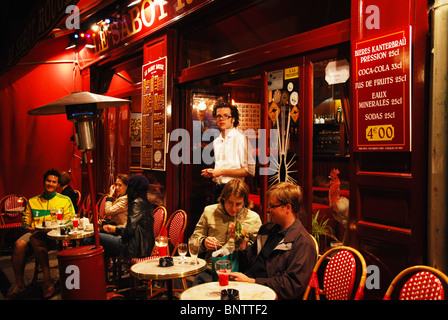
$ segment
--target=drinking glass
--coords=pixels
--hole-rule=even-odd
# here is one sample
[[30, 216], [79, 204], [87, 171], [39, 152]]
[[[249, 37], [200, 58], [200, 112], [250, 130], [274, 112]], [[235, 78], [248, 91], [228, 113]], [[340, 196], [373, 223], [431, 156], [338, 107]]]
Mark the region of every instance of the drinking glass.
[[63, 210], [62, 208], [58, 208], [57, 211], [57, 219], [60, 226], [62, 224]]
[[56, 219], [57, 209], [55, 208], [50, 208], [50, 213], [52, 220]]
[[192, 264], [197, 264], [199, 263], [197, 259], [197, 258], [199, 251], [199, 242], [198, 238], [194, 237], [189, 239], [189, 251], [190, 255], [193, 259]]
[[231, 272], [232, 266], [231, 261], [229, 260], [218, 260], [215, 264], [215, 269], [218, 275], [219, 283], [221, 289], [226, 289], [229, 284], [229, 276]]
[[166, 236], [158, 236], [155, 240], [157, 248], [159, 252], [159, 256], [162, 257], [167, 255], [167, 251], [168, 239]]
[[178, 252], [181, 257], [181, 262], [179, 263], [184, 264], [185, 262], [186, 256], [188, 249], [188, 247], [186, 243], [179, 243], [178, 246]]
[[72, 221], [73, 222], [73, 226], [75, 231], [79, 231], [78, 230], [79, 221], [77, 216], [75, 216]]

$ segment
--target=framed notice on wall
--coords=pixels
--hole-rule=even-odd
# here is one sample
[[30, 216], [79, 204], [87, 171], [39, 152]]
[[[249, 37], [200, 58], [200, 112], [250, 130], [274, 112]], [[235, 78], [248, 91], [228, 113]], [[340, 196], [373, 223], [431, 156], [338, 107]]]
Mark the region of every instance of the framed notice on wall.
[[142, 75], [142, 114], [141, 121], [142, 125], [141, 130], [141, 169], [162, 170], [166, 169], [166, 105], [166, 72], [167, 60], [164, 56], [163, 58], [148, 63], [143, 66]]
[[354, 151], [411, 151], [411, 73], [412, 58], [411, 53], [412, 44], [411, 37], [411, 26], [367, 39], [363, 39], [354, 43], [352, 55], [354, 80], [354, 104], [353, 109]]

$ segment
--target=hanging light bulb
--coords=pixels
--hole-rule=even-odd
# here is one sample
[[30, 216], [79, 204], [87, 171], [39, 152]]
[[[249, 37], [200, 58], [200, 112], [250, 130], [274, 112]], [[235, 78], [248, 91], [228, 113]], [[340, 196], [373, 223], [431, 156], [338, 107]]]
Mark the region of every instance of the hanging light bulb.
[[95, 32], [95, 33], [99, 31], [100, 28], [99, 27], [97, 24], [93, 24], [91, 27], [91, 30]]

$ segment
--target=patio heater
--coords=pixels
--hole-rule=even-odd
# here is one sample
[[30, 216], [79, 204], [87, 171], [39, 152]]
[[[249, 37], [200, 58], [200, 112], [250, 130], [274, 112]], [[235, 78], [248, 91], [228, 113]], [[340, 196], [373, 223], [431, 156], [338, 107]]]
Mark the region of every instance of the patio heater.
[[[84, 161], [87, 165], [88, 170], [90, 194], [93, 210], [93, 217], [95, 244], [95, 249], [90, 246], [82, 246], [63, 250], [58, 253], [61, 293], [63, 300], [101, 300], [110, 298], [106, 291], [106, 283], [104, 271], [103, 249], [100, 245], [99, 239], [98, 218], [92, 168], [93, 163], [92, 152], [95, 146], [94, 139], [93, 121], [98, 117], [102, 109], [121, 106], [130, 103], [130, 100], [121, 99], [85, 92], [75, 92], [41, 107], [28, 111], [29, 115], [47, 115], [66, 114], [68, 120], [74, 123], [76, 132], [75, 139], [78, 148], [83, 154]], [[67, 271], [71, 270], [72, 274]]]

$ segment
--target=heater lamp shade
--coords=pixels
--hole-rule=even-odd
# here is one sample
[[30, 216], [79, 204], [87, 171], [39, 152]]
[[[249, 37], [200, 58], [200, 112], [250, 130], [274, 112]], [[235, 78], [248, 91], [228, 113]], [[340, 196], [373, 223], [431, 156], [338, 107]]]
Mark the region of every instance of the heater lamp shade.
[[47, 115], [66, 114], [66, 106], [72, 105], [89, 104], [96, 104], [97, 109], [102, 109], [121, 106], [127, 104], [131, 102], [130, 100], [123, 99], [90, 93], [85, 91], [71, 93], [64, 97], [47, 104], [41, 107], [30, 110], [27, 114], [34, 115]]

